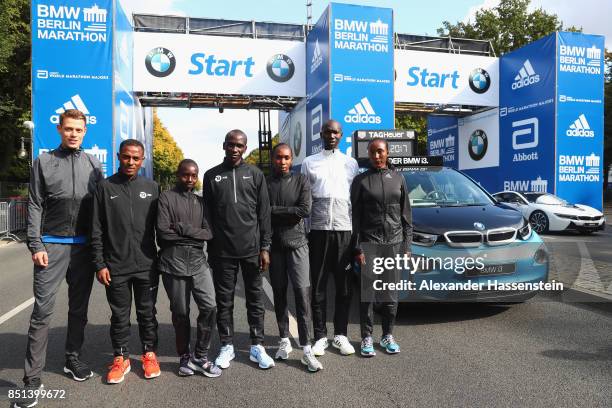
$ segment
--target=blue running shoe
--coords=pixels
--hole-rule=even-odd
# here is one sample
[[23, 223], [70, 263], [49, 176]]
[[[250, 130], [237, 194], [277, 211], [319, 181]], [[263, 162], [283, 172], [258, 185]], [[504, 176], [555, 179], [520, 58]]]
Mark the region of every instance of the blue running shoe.
[[222, 370], [217, 366], [213, 362], [209, 361], [205, 358], [197, 359], [199, 358], [192, 357], [188, 363], [189, 368], [196, 372], [200, 373], [207, 377], [211, 378], [215, 378], [221, 376]]
[[267, 354], [263, 346], [259, 345], [252, 345], [250, 349], [250, 361], [258, 363], [259, 367], [263, 369], [268, 369], [275, 366], [274, 360]]
[[221, 347], [219, 355], [215, 361], [215, 365], [223, 369], [228, 368], [231, 360], [235, 358], [234, 348], [232, 344], [228, 344]]
[[388, 354], [396, 354], [400, 352], [400, 347], [398, 343], [396, 343], [392, 335], [388, 333], [388, 335], [383, 336], [380, 342], [380, 346], [383, 347]]
[[360, 354], [365, 357], [372, 357], [376, 355], [373, 344], [373, 340], [371, 336], [367, 336], [362, 339], [362, 340], [360, 348]]
[[190, 354], [185, 354], [180, 357], [180, 360], [178, 374], [180, 376], [190, 376], [194, 375], [194, 371], [193, 369], [189, 367], [189, 364], [191, 356]]

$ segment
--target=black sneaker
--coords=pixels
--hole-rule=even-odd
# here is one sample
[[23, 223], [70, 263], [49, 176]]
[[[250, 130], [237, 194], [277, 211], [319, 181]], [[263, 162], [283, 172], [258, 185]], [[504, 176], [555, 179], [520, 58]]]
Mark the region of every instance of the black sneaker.
[[11, 407], [16, 408], [30, 408], [36, 406], [38, 402], [39, 390], [43, 388], [40, 378], [33, 378], [28, 381], [20, 391], [23, 394], [20, 394], [20, 398], [14, 401]]
[[76, 357], [72, 357], [67, 359], [64, 369], [63, 369], [66, 374], [70, 374], [75, 381], [81, 382], [86, 380], [92, 377], [93, 373], [86, 364], [82, 362]]

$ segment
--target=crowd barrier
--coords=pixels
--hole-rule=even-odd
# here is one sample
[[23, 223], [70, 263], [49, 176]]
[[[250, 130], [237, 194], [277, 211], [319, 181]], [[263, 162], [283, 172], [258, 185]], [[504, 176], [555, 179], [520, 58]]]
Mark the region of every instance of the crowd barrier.
[[10, 201], [0, 201], [0, 239], [8, 239], [20, 242], [22, 240], [14, 233], [26, 230], [27, 222], [27, 201], [12, 200]]

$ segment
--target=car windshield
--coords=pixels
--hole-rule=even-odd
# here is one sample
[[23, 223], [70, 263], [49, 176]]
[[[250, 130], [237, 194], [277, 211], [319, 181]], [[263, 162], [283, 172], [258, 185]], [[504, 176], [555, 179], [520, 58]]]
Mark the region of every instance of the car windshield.
[[444, 207], [455, 206], [472, 206], [493, 204], [493, 202], [481, 188], [471, 180], [461, 173], [451, 169], [445, 168], [428, 168], [426, 169], [407, 169], [402, 171], [406, 180], [410, 198], [411, 206], [416, 207], [425, 207], [440, 206]]
[[543, 194], [537, 198], [535, 202], [539, 204], [556, 205], [566, 205], [567, 203], [566, 201], [554, 195], [550, 194]]

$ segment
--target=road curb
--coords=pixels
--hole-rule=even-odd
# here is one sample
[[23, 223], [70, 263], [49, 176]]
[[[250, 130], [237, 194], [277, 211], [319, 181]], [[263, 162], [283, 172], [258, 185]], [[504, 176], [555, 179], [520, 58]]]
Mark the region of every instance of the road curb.
[[577, 303], [601, 310], [608, 313], [612, 313], [612, 296], [605, 294], [603, 294], [586, 289], [580, 288], [565, 288], [562, 293], [550, 294], [556, 300], [563, 303]]

